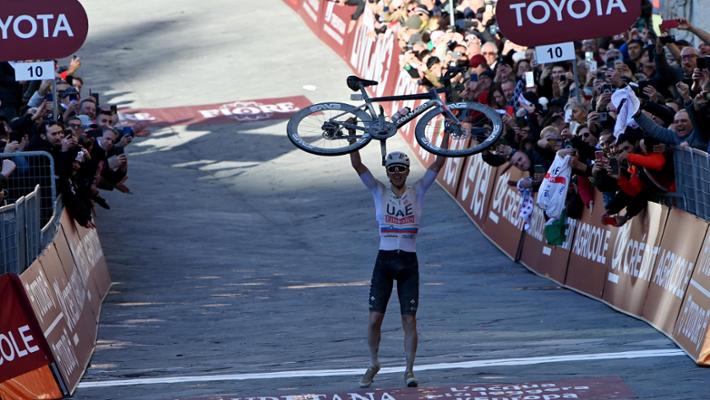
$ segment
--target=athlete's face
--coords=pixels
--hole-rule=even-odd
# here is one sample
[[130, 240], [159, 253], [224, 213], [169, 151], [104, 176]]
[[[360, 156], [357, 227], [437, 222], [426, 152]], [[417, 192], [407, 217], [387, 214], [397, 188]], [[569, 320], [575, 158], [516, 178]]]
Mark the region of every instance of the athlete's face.
[[387, 168], [387, 175], [391, 183], [394, 187], [401, 188], [405, 185], [407, 177], [409, 173], [409, 168], [402, 166], [391, 166]]

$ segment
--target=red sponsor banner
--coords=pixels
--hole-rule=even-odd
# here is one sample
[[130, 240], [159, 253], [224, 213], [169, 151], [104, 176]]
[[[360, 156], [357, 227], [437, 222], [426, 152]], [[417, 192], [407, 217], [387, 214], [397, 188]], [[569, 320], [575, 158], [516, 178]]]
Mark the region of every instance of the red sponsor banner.
[[617, 228], [603, 225], [600, 222], [605, 211], [601, 192], [595, 191], [594, 205], [591, 211], [586, 209], [577, 225], [569, 259], [565, 284], [580, 291], [588, 294], [596, 298], [601, 299], [607, 277], [607, 273], [611, 263], [610, 253], [612, 244], [612, 237]]
[[284, 0], [286, 4], [296, 11], [301, 7], [301, 4], [303, 0]]
[[352, 39], [353, 35], [349, 35], [348, 31], [354, 7], [350, 6], [340, 5], [334, 1], [325, 1], [323, 7], [323, 17], [321, 21], [322, 25], [320, 32], [320, 39], [339, 54], [343, 57], [351, 47]]
[[500, 250], [513, 260], [517, 260], [519, 247], [522, 234], [523, 221], [520, 217], [519, 213], [521, 197], [516, 187], [508, 184], [517, 181], [527, 175], [516, 168], [510, 168], [509, 163], [497, 168], [497, 175], [494, 181], [494, 186], [488, 210], [481, 230]]
[[[700, 253], [673, 329], [673, 337], [676, 341], [699, 365], [710, 365], [710, 247], [710, 231], [705, 236]], [[683, 234], [677, 239], [689, 238], [688, 235]]]
[[0, 23], [2, 34], [0, 38], [0, 47], [3, 51], [0, 55], [0, 60], [6, 61], [17, 60], [65, 58], [73, 54], [83, 45], [88, 33], [88, 17], [82, 5], [77, 0], [64, 0], [60, 2], [52, 0], [35, 0], [31, 1], [11, 0], [4, 0], [0, 15]]
[[395, 33], [388, 29], [384, 34], [373, 35], [375, 18], [371, 10], [367, 6], [363, 15], [358, 21], [357, 27], [353, 33], [353, 44], [347, 53], [338, 53], [344, 58], [359, 77], [379, 82], [379, 84], [371, 88], [373, 96], [382, 96], [387, 93], [395, 93], [395, 81], [401, 72], [398, 59], [399, 50]]
[[669, 212], [668, 208], [655, 203], [649, 202], [646, 210], [616, 230], [615, 234], [612, 240], [613, 245], [609, 254], [611, 259], [603, 294], [603, 299], [615, 307], [640, 317], [652, 276], [654, 264], [660, 249], [660, 244], [664, 228]]
[[77, 226], [64, 212], [62, 219], [62, 224], [53, 241], [40, 256], [21, 276], [22, 281], [32, 307], [53, 355], [63, 382], [69, 393], [73, 392], [87, 366], [94, 349], [102, 300], [106, 296], [110, 282], [100, 243], [95, 229], [88, 230]]
[[304, 96], [237, 101], [203, 105], [160, 108], [125, 109], [120, 110], [121, 121], [160, 126], [185, 125], [215, 123], [241, 123], [258, 121], [286, 119], [301, 109], [312, 103]]
[[90, 293], [96, 293], [96, 298], [90, 299], [92, 303], [92, 307], [98, 320], [100, 308], [103, 300], [106, 296], [111, 285], [111, 280], [99, 238], [98, 233], [96, 229], [87, 229], [74, 222], [65, 211], [62, 215], [62, 230], [64, 237], [58, 234], [54, 244], [61, 244], [65, 239], [71, 252], [76, 268], [80, 271], [87, 281], [87, 289], [90, 289]]
[[673, 328], [698, 257], [708, 226], [707, 222], [692, 215], [676, 209], [672, 209], [665, 226], [650, 285], [643, 309], [642, 316], [651, 324], [658, 329], [668, 334], [672, 334]]
[[263, 393], [257, 396], [227, 395], [192, 398], [188, 400], [219, 400], [230, 398], [235, 400], [256, 399], [276, 399], [325, 400], [352, 399], [387, 400], [417, 400], [421, 399], [436, 400], [456, 399], [485, 400], [544, 399], [548, 400], [557, 399], [568, 399], [589, 400], [596, 399], [619, 400], [636, 398], [620, 377], [600, 377], [595, 378], [554, 381], [523, 382], [517, 383], [485, 383], [453, 384], [447, 387], [423, 388], [375, 389], [318, 394], [294, 393], [286, 395], [280, 392]]
[[[453, 197], [457, 196], [459, 186], [461, 179], [460, 179], [463, 168], [466, 159], [462, 157], [454, 157], [452, 158], [447, 158], [441, 172], [437, 177], [437, 180], [442, 187]], [[450, 148], [462, 149], [468, 146], [468, 140], [449, 140]]]
[[11, 274], [0, 275], [0, 382], [6, 381], [49, 364], [50, 360], [44, 338], [22, 289], [21, 283], [16, 275]]
[[484, 162], [481, 154], [467, 157], [465, 161], [456, 198], [458, 203], [477, 226], [482, 227], [488, 214], [488, 207], [495, 183], [495, 179], [497, 176], [497, 169]]
[[301, 6], [297, 11], [298, 13], [306, 23], [310, 27], [313, 32], [320, 36], [321, 31], [322, 9], [323, 4], [327, 2], [327, 0], [302, 0]]
[[25, 373], [9, 380], [0, 383], [0, 399], [17, 400], [38, 400], [63, 399], [64, 397], [55, 379], [51, 369], [47, 364], [37, 369]]
[[530, 228], [523, 234], [523, 245], [520, 257], [520, 262], [528, 268], [561, 284], [564, 285], [571, 245], [573, 241], [577, 221], [567, 217], [566, 240], [562, 245], [556, 246], [548, 245], [544, 234], [545, 220], [543, 210], [535, 206], [530, 223]]
[[610, 36], [626, 31], [640, 15], [640, 2], [635, 0], [498, 0], [496, 7], [496, 20], [504, 37], [520, 45], [533, 46]]

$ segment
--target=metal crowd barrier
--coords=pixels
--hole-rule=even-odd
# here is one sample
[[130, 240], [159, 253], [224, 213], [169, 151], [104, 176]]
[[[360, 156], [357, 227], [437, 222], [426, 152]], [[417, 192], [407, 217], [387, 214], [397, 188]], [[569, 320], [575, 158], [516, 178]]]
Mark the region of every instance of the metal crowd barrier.
[[676, 183], [676, 192], [674, 196], [674, 206], [706, 220], [710, 220], [710, 155], [702, 150], [690, 148], [684, 149], [680, 148], [676, 148], [674, 152], [674, 160]]
[[55, 181], [55, 167], [52, 156], [48, 153], [43, 151], [34, 151], [32, 152], [0, 153], [0, 159], [9, 159], [16, 163], [17, 168], [9, 177], [6, 185], [9, 195], [6, 199], [8, 204], [12, 203], [21, 197], [33, 191], [36, 185], [40, 185], [40, 215], [42, 227], [52, 218], [55, 207], [55, 203], [57, 196], [57, 191]]
[[43, 248], [40, 220], [40, 188], [38, 184], [30, 194], [18, 198], [14, 203], [0, 208], [0, 273], [12, 272], [18, 274], [30, 265], [40, 253]]

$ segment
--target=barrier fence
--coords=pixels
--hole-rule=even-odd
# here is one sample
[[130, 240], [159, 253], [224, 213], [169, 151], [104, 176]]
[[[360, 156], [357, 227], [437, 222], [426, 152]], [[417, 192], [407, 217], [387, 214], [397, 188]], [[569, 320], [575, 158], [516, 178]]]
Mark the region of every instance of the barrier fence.
[[29, 194], [18, 199], [12, 204], [0, 208], [0, 273], [11, 273], [20, 274], [40, 254], [41, 244], [39, 185], [36, 185], [34, 190]]
[[0, 153], [0, 159], [10, 159], [17, 165], [16, 170], [8, 177], [7, 184], [8, 197], [6, 198], [7, 204], [11, 204], [34, 190], [38, 184], [40, 187], [40, 222], [43, 227], [51, 218], [54, 212], [57, 195], [55, 180], [55, 167], [52, 156], [48, 153], [43, 151], [34, 151], [32, 152]]
[[675, 198], [677, 198], [675, 206], [706, 220], [710, 220], [710, 156], [705, 152], [697, 149], [689, 148], [685, 149], [679, 148], [674, 151], [674, 159], [676, 182], [677, 188]]
[[[676, 156], [677, 193], [666, 195], [664, 204], [650, 203], [647, 210], [619, 228], [602, 225], [600, 220], [604, 210], [601, 194], [597, 191], [593, 209], [586, 211], [580, 220], [567, 219], [565, 242], [559, 246], [548, 245], [544, 237], [544, 216], [539, 208], [534, 211], [530, 229], [525, 231], [519, 214], [520, 194], [507, 183], [523, 177], [523, 173], [507, 165], [493, 167], [485, 163], [480, 155], [459, 159], [448, 159], [437, 181], [465, 212], [482, 233], [505, 254], [537, 274], [553, 280], [563, 286], [601, 301], [613, 308], [643, 320], [671, 338], [699, 365], [710, 365], [710, 234], [708, 227], [710, 196], [710, 159], [707, 154], [696, 150], [677, 149]], [[395, 35], [389, 30], [383, 34], [372, 35], [376, 16], [367, 7], [351, 33], [346, 31], [352, 9], [321, 0], [285, 0], [320, 39], [344, 59], [359, 77], [380, 82], [373, 89], [373, 95], [401, 95], [419, 93], [418, 84], [399, 66], [399, 50]], [[414, 156], [427, 167], [435, 157], [421, 148], [413, 137], [416, 120], [399, 129]], [[395, 101], [390, 104], [390, 114], [405, 106], [415, 109], [422, 101]], [[434, 134], [432, 140], [441, 140]]]

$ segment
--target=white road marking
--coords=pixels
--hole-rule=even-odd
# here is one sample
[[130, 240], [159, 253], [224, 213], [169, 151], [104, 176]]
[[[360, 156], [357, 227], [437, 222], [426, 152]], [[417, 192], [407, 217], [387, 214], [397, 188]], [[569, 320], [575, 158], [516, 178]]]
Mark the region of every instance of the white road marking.
[[[96, 388], [121, 386], [203, 382], [220, 381], [236, 381], [266, 379], [302, 378], [359, 375], [364, 373], [364, 369], [331, 369], [329, 370], [297, 370], [273, 372], [230, 374], [195, 376], [178, 376], [172, 377], [80, 382], [79, 388]], [[458, 369], [468, 369], [486, 367], [531, 365], [547, 363], [600, 360], [627, 359], [662, 357], [685, 356], [684, 351], [677, 349], [659, 349], [655, 350], [648, 350], [611, 353], [581, 354], [557, 356], [481, 360], [450, 363], [441, 363], [415, 366], [416, 371]], [[385, 367], [380, 370], [380, 374], [400, 373], [404, 371], [404, 367]]]

